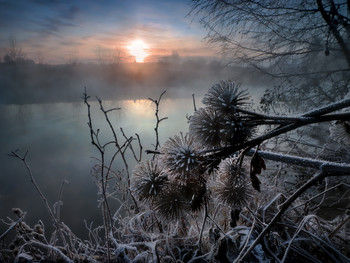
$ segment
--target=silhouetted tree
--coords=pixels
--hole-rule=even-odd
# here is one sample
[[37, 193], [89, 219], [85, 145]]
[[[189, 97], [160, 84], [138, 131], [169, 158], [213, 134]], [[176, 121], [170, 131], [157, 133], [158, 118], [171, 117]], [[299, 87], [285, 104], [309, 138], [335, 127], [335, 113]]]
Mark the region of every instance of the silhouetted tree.
[[[350, 64], [349, 34], [350, 30], [349, 2], [334, 0], [327, 1], [317, 0], [297, 0], [289, 1], [265, 0], [261, 1], [249, 0], [192, 0], [192, 12], [201, 17], [200, 21], [208, 31], [207, 39], [210, 43], [219, 44], [227, 55], [241, 62], [247, 63], [275, 76], [306, 74], [316, 72], [349, 70]], [[300, 67], [300, 62], [311, 57], [315, 59], [320, 56], [320, 52], [330, 57], [327, 61], [307, 69]]]
[[13, 64], [24, 63], [26, 60], [26, 56], [25, 54], [20, 47], [18, 47], [17, 43], [14, 37], [10, 37], [9, 40], [9, 47], [7, 48], [7, 52], [4, 56], [4, 59], [3, 59], [5, 63]]

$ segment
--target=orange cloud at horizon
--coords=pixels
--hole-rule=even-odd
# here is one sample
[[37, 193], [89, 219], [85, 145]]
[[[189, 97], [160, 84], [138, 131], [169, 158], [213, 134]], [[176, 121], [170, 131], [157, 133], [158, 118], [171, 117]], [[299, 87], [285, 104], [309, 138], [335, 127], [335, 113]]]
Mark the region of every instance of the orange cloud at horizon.
[[38, 45], [38, 43], [33, 41], [22, 42], [18, 42], [23, 51], [27, 54], [27, 58], [32, 59], [38, 63], [40, 58], [44, 63], [51, 64], [62, 64], [74, 61], [85, 63], [86, 62], [100, 63], [135, 62], [135, 55], [130, 54], [130, 44], [136, 39], [142, 39], [148, 46], [143, 49], [145, 53], [142, 60], [145, 62], [156, 62], [165, 57], [171, 56], [175, 50], [181, 57], [213, 57], [217, 56], [217, 51], [211, 47], [207, 46], [198, 36], [184, 36], [171, 31], [165, 32], [159, 27], [155, 27], [145, 29], [145, 27], [137, 28], [137, 27], [130, 31], [122, 31], [115, 33], [115, 29], [107, 30], [104, 34], [88, 35], [83, 37], [79, 37], [74, 35], [67, 35], [58, 40], [55, 36], [48, 37]]

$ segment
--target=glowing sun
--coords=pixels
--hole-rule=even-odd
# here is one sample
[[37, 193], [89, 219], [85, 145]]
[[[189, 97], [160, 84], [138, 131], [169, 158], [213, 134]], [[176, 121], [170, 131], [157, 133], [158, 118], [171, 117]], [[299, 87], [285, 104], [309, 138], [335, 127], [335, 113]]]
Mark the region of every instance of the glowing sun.
[[127, 47], [131, 55], [133, 55], [135, 58], [136, 62], [140, 62], [140, 63], [144, 62], [144, 59], [149, 55], [148, 50], [149, 47], [144, 41], [140, 40], [135, 40]]

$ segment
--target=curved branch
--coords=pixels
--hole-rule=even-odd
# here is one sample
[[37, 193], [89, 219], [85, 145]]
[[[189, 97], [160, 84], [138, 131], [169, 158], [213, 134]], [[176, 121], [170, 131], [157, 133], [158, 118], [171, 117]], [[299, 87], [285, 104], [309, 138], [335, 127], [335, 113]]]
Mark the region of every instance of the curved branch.
[[302, 186], [293, 194], [279, 207], [280, 209], [275, 215], [271, 221], [263, 230], [250, 246], [247, 250], [242, 257], [236, 259], [234, 262], [243, 262], [249, 255], [256, 245], [260, 243], [264, 237], [280, 219], [284, 213], [293, 202], [302, 194], [313, 185], [322, 180], [328, 176], [335, 175], [326, 172], [322, 169], [318, 174], [313, 177]]
[[350, 68], [350, 50], [345, 42], [343, 38], [340, 34], [339, 31], [336, 26], [334, 21], [332, 21], [330, 17], [325, 10], [323, 4], [321, 0], [316, 0], [317, 4], [322, 17], [329, 27], [330, 30], [337, 41], [342, 50], [342, 51], [344, 54], [347, 62]]

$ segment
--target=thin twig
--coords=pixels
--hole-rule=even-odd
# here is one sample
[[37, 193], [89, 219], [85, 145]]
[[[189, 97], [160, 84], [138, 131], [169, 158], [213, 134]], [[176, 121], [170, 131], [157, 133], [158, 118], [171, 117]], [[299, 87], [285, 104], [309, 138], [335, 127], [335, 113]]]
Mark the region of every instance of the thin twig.
[[23, 220], [24, 216], [24, 215], [20, 217], [16, 222], [12, 223], [10, 227], [2, 234], [1, 233], [0, 240], [1, 240], [14, 228]]
[[159, 125], [161, 121], [168, 119], [168, 117], [160, 118], [159, 117], [159, 108], [160, 102], [162, 98], [162, 97], [166, 92], [167, 91], [163, 91], [157, 100], [150, 98], [148, 99], [151, 100], [156, 106], [155, 114], [156, 118], [156, 127], [154, 129], [156, 134], [156, 138], [155, 149], [153, 150], [157, 151], [160, 146], [159, 137]]
[[205, 226], [206, 220], [208, 217], [208, 213], [207, 200], [205, 200], [204, 208], [205, 208], [204, 212], [204, 216], [202, 226], [200, 232], [199, 240], [198, 243], [199, 251], [201, 251], [202, 247], [202, 237]]
[[138, 162], [141, 162], [142, 158], [142, 149], [143, 149], [141, 141], [139, 134], [135, 133], [136, 136], [138, 140], [139, 146], [139, 157]]
[[193, 94], [192, 93], [192, 97], [193, 103], [194, 111], [197, 111], [195, 99], [195, 95]]
[[347, 217], [347, 218], [343, 220], [343, 222], [338, 225], [328, 236], [330, 238], [331, 238], [346, 224], [349, 220], [350, 222], [350, 216]]

